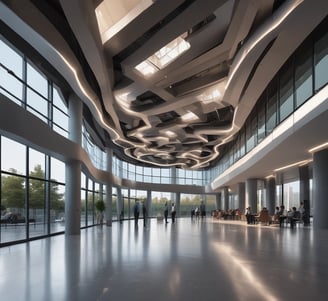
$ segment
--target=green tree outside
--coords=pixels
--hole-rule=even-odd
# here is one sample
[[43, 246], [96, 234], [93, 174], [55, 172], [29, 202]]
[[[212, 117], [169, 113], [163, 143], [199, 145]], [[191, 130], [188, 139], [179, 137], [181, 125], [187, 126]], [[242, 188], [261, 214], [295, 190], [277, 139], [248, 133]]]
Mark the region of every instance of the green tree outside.
[[[2, 176], [2, 187], [1, 204], [6, 208], [25, 208], [25, 178], [23, 177], [12, 175]], [[29, 205], [31, 209], [41, 209], [45, 207], [45, 201], [46, 197], [45, 192], [45, 174], [40, 165], [36, 165], [33, 171], [30, 172], [30, 177], [34, 177], [29, 179]], [[58, 192], [58, 185], [52, 181], [50, 184], [50, 190], [51, 208], [53, 209], [64, 210], [63, 194]], [[17, 173], [15, 169], [8, 170], [13, 173]]]
[[[9, 176], [2, 176], [1, 180], [2, 184], [2, 188], [1, 201], [2, 205], [6, 208], [24, 208], [25, 206], [25, 180], [23, 177], [11, 175]], [[13, 173], [17, 173], [18, 172], [14, 169], [10, 169], [9, 171]]]

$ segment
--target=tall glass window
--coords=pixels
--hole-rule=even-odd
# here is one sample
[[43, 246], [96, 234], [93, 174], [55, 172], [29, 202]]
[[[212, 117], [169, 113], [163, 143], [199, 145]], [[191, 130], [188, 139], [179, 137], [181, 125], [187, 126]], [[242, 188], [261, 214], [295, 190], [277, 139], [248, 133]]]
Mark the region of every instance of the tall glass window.
[[277, 81], [276, 79], [271, 82], [271, 83], [268, 88], [268, 98], [266, 106], [266, 133], [267, 135], [271, 133], [276, 126], [277, 124]]
[[248, 152], [254, 148], [256, 144], [257, 140], [256, 141], [257, 133], [257, 120], [253, 113], [253, 115], [247, 123], [246, 128], [246, 151]]
[[37, 223], [37, 227], [29, 227], [30, 237], [42, 235], [46, 235], [48, 231], [48, 221], [47, 204], [48, 196], [46, 192], [48, 188], [48, 182], [46, 182], [46, 169], [45, 164], [46, 156], [42, 153], [30, 148], [29, 151], [29, 196], [28, 194], [29, 200], [29, 217], [33, 222]]
[[314, 48], [314, 53], [315, 75], [315, 90], [317, 91], [321, 88], [328, 83], [328, 71], [327, 73], [328, 67], [328, 33], [324, 35], [315, 43]]
[[313, 80], [312, 73], [313, 75], [312, 64], [312, 48], [306, 43], [305, 46], [301, 47], [297, 53], [295, 57], [295, 94], [296, 108], [303, 104], [306, 100], [310, 98], [313, 93]]
[[58, 133], [67, 138], [68, 136], [68, 122], [69, 120], [67, 107], [65, 103], [64, 102], [64, 98], [61, 94], [60, 90], [56, 87], [54, 87], [52, 91], [53, 91], [53, 119], [52, 117], [53, 123], [53, 129]]
[[87, 211], [87, 191], [88, 193], [87, 186], [87, 179], [83, 172], [82, 174], [81, 172], [81, 206], [80, 217], [81, 215], [80, 225], [81, 227], [85, 227], [87, 224], [87, 217], [86, 219]]
[[26, 102], [27, 106], [27, 110], [39, 117], [43, 121], [47, 122], [48, 110], [48, 82], [46, 78], [29, 63], [27, 63], [27, 85], [28, 83], [27, 91], [27, 100]]
[[65, 230], [65, 183], [65, 164], [61, 161], [51, 157], [50, 164], [50, 208], [50, 232], [53, 233], [60, 232]]
[[0, 39], [0, 64], [1, 62], [0, 71], [0, 92], [16, 103], [20, 105], [23, 98], [23, 92], [24, 88], [23, 83], [23, 61], [22, 56], [15, 51], [10, 46]]
[[279, 95], [279, 118], [280, 122], [284, 120], [287, 117], [293, 112], [294, 105], [293, 98], [293, 69], [292, 60], [290, 60], [282, 69], [280, 73]]
[[158, 216], [164, 216], [164, 205], [166, 201], [170, 207], [171, 202], [172, 204], [171, 193], [167, 192], [154, 192], [153, 190], [151, 197], [152, 197], [151, 216], [155, 217]]
[[264, 139], [266, 135], [265, 126], [266, 119], [265, 108], [265, 97], [263, 100], [263, 97], [259, 103], [257, 115], [258, 120], [257, 123], [258, 123], [257, 128], [257, 143], [259, 143]]

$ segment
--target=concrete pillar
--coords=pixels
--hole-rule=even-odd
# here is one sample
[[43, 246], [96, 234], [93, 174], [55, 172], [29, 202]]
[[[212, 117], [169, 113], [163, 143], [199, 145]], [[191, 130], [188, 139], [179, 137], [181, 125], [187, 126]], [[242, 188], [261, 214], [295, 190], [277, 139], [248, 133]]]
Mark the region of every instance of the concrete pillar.
[[299, 169], [300, 190], [300, 201], [306, 200], [310, 200], [310, 183], [309, 168], [306, 164], [306, 166], [300, 166]]
[[240, 182], [239, 184], [238, 182], [238, 207], [240, 211], [242, 214], [244, 213], [246, 208], [245, 203], [245, 184], [244, 182]]
[[177, 212], [176, 215], [178, 217], [180, 217], [180, 206], [181, 194], [180, 192], [176, 192], [175, 195], [176, 211]]
[[133, 204], [131, 207], [131, 192], [129, 187], [128, 192], [128, 197], [127, 195], [128, 199], [128, 217], [129, 219], [133, 217], [133, 208], [132, 210]]
[[273, 215], [275, 210], [276, 204], [276, 182], [274, 177], [269, 177], [271, 178], [266, 179], [265, 186], [266, 184], [266, 201], [270, 216], [271, 215]]
[[146, 208], [148, 216], [149, 217], [153, 216], [152, 215], [152, 198], [151, 194], [152, 192], [151, 190], [147, 190], [147, 197]]
[[[112, 184], [108, 179], [108, 183], [106, 185], [106, 212], [105, 210], [106, 224], [107, 226], [111, 226], [112, 224], [112, 199], [113, 201], [112, 192]], [[106, 148], [107, 162], [107, 170], [111, 175], [112, 169], [112, 158], [113, 154], [112, 149], [108, 148]]]
[[309, 166], [305, 165], [307, 166], [303, 166], [299, 167], [300, 190], [300, 203], [303, 202], [303, 204], [305, 211], [303, 214], [303, 221], [305, 226], [310, 225], [310, 183]]
[[119, 221], [121, 212], [123, 209], [123, 203], [122, 192], [120, 187], [117, 187], [116, 191], [117, 191], [116, 203], [117, 213], [117, 218]]
[[170, 172], [171, 170], [171, 184], [177, 184], [177, 171], [175, 166], [172, 166]]
[[247, 179], [246, 182], [246, 187], [245, 194], [246, 198], [245, 199], [246, 203], [246, 207], [248, 207], [250, 206], [253, 213], [256, 213], [258, 209], [257, 208], [257, 179]]
[[327, 149], [320, 151], [313, 154], [313, 185], [314, 189], [313, 193], [314, 211], [314, 216], [313, 220], [314, 228], [319, 229], [328, 229], [328, 217], [327, 219], [328, 205], [327, 197], [328, 195], [328, 151]]
[[81, 206], [81, 163], [78, 161], [71, 161], [66, 163], [66, 177], [65, 200], [65, 235], [80, 235]]
[[229, 191], [228, 187], [224, 187], [222, 191], [222, 198], [223, 210], [227, 211], [229, 208]]
[[[81, 163], [75, 160], [66, 163], [66, 176], [65, 199], [65, 231], [66, 235], [80, 235], [81, 203]], [[83, 108], [82, 103], [76, 96], [72, 95], [69, 99], [68, 111], [69, 117], [69, 139], [81, 147], [82, 139], [82, 110]]]
[[75, 96], [76, 95], [71, 95], [69, 99], [68, 111], [69, 119], [69, 125], [68, 123], [69, 131], [69, 139], [79, 145], [82, 145], [82, 118], [83, 108], [82, 101]]
[[221, 200], [221, 192], [218, 192], [216, 195], [216, 208], [217, 210], [222, 209]]

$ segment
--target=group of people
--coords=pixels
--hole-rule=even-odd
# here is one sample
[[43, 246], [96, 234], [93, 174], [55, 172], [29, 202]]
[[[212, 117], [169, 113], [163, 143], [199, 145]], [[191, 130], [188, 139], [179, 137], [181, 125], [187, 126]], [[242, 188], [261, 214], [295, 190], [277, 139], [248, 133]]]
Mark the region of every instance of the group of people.
[[306, 218], [306, 213], [304, 205], [304, 202], [300, 202], [300, 206], [298, 209], [294, 206], [287, 211], [286, 212], [285, 207], [286, 206], [282, 205], [280, 207], [276, 206], [275, 211], [274, 218], [279, 221], [279, 225], [281, 228], [283, 224], [286, 219], [288, 223], [290, 223], [291, 228], [294, 228], [296, 224], [296, 221], [303, 221], [305, 225], [306, 223], [307, 225]]
[[[135, 224], [135, 227], [138, 227], [138, 223], [140, 212], [140, 208], [139, 201], [135, 201], [134, 207], [133, 208]], [[143, 223], [144, 227], [148, 226], [147, 225], [147, 210], [146, 205], [143, 201], [142, 204]], [[164, 207], [164, 213], [165, 223], [168, 223], [169, 207], [169, 206], [168, 202], [165, 202]], [[176, 208], [175, 203], [172, 203], [171, 206], [171, 213], [172, 223], [175, 223], [176, 215]]]
[[[284, 205], [282, 205], [275, 207], [275, 211], [273, 216], [272, 218], [272, 222], [279, 222], [279, 226], [282, 227], [282, 226], [286, 220], [290, 224], [291, 228], [295, 227], [297, 221], [303, 221], [305, 225], [306, 223], [307, 225], [307, 216], [306, 211], [304, 206], [304, 202], [300, 202], [300, 206], [298, 209], [294, 206], [289, 209], [288, 211], [286, 210]], [[247, 224], [254, 224], [256, 221], [255, 216], [256, 218], [256, 215], [252, 213], [251, 207], [247, 207], [245, 213]], [[258, 217], [261, 222], [261, 215], [265, 216], [266, 218], [266, 223], [269, 216], [269, 223], [271, 222], [270, 220], [270, 216], [267, 208], [265, 206], [261, 211]]]
[[[164, 207], [164, 215], [165, 223], [168, 223], [168, 221], [169, 207], [168, 202], [165, 202]], [[176, 208], [175, 203], [172, 203], [171, 208], [171, 213], [172, 223], [175, 223], [176, 213]]]
[[194, 216], [198, 219], [200, 218], [198, 217], [204, 218], [206, 215], [206, 209], [205, 205], [203, 201], [201, 201], [200, 206], [195, 208], [191, 210], [191, 218], [192, 220]]
[[[138, 227], [138, 221], [140, 213], [140, 207], [138, 199], [137, 201], [136, 199], [133, 210], [134, 213], [135, 227]], [[143, 222], [143, 226], [146, 227], [147, 225], [147, 210], [146, 206], [144, 202], [142, 202], [142, 206]]]

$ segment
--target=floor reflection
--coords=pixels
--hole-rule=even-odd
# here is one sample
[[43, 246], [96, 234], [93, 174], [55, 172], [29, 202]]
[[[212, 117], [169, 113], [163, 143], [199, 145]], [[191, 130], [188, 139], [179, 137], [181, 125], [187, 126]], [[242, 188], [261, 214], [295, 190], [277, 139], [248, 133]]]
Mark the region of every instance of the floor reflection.
[[166, 300], [261, 300], [268, 301], [294, 299], [305, 300], [309, 299], [326, 300], [328, 273], [328, 260], [326, 255], [328, 251], [327, 231], [314, 231], [310, 228], [282, 229], [272, 227], [248, 226], [243, 223], [222, 223], [210, 218], [194, 222], [189, 219], [180, 219], [174, 224], [166, 224], [153, 219], [144, 227], [135, 228], [134, 221], [125, 221], [121, 224], [113, 223], [112, 227], [93, 227], [82, 230], [80, 236], [70, 236], [60, 235], [0, 249], [0, 292], [1, 300], [82, 300], [147, 300], [155, 298], [156, 301]]

